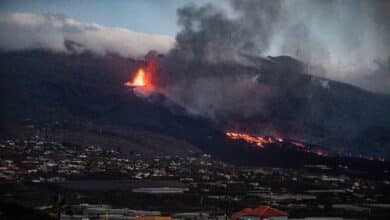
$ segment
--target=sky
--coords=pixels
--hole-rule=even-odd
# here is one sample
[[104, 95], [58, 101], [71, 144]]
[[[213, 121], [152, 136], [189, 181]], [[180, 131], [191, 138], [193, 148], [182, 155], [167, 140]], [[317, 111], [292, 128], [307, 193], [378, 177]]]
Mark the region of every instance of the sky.
[[127, 28], [134, 31], [152, 34], [160, 34], [174, 36], [178, 31], [176, 9], [190, 2], [196, 2], [196, 4], [201, 4], [208, 1], [204, 0], [191, 1], [189, 0], [171, 0], [167, 1], [151, 0], [114, 0], [116, 1], [107, 0], [95, 1], [91, 4], [92, 1], [78, 0], [55, 1], [49, 0], [33, 0], [29, 1], [15, 0], [0, 0], [0, 14], [20, 12], [25, 13], [44, 14], [48, 13], [61, 14], [86, 23], [95, 23], [106, 26], [119, 27]]

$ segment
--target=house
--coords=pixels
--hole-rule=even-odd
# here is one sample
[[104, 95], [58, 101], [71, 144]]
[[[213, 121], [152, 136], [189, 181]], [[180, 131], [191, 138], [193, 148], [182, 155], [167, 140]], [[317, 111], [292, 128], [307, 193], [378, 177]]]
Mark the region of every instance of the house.
[[238, 212], [234, 213], [233, 212], [232, 219], [235, 220], [283, 220], [287, 219], [288, 215], [286, 212], [273, 208], [269, 206], [259, 206], [256, 208], [246, 208]]

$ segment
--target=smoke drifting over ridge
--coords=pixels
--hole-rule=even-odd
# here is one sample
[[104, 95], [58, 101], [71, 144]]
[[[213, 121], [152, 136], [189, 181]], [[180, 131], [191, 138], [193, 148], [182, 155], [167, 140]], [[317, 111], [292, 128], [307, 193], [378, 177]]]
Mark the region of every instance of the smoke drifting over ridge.
[[116, 54], [124, 57], [141, 58], [149, 51], [153, 50], [164, 53], [171, 49], [174, 43], [174, 39], [168, 36], [147, 34], [134, 32], [124, 28], [102, 26], [97, 24], [83, 23], [65, 16], [56, 14], [51, 14], [39, 15], [27, 13], [13, 13], [11, 14], [0, 15], [0, 49], [7, 51], [41, 49], [49, 50], [58, 52], [77, 53], [88, 51], [99, 55]]
[[359, 85], [375, 91], [390, 92], [390, 84], [382, 85], [379, 80], [377, 88], [371, 86], [376, 82], [369, 82], [373, 77], [369, 77], [379, 66], [375, 63], [378, 59], [381, 63], [390, 56], [390, 38], [389, 17], [390, 1], [336, 0], [330, 1], [308, 0], [296, 1], [276, 0], [272, 1], [262, 0], [257, 1], [243, 0], [229, 0], [228, 4], [232, 10], [227, 11], [211, 4], [202, 6], [188, 5], [178, 10], [178, 24], [182, 28], [176, 37], [177, 45], [177, 52], [183, 56], [191, 59], [215, 62], [226, 61], [245, 61], [242, 55], [246, 54], [258, 56], [276, 55], [288, 55], [299, 59], [310, 65], [321, 66], [324, 71], [309, 72], [312, 74]]
[[[339, 118], [345, 117], [353, 121], [347, 114], [342, 116], [344, 109], [334, 109], [321, 99], [327, 97], [342, 106], [346, 103], [343, 97], [344, 88], [324, 78], [351, 83], [376, 92], [390, 93], [390, 77], [388, 61], [390, 50], [388, 13], [389, 3], [385, 1], [317, 1], [257, 0], [231, 0], [221, 7], [212, 4], [200, 5], [189, 4], [177, 10], [179, 25], [181, 29], [177, 35], [175, 48], [160, 62], [166, 85], [162, 91], [178, 103], [198, 113], [221, 121], [250, 120], [254, 117], [264, 123], [264, 127], [270, 125], [267, 129], [273, 132], [274, 127], [296, 128], [319, 127], [332, 130], [337, 127], [343, 127], [346, 136], [356, 132], [347, 119], [344, 126]], [[302, 60], [304, 64], [288, 57], [268, 58], [263, 57], [286, 55]], [[358, 114], [370, 114], [361, 109]], [[304, 73], [320, 77], [306, 76], [299, 73]], [[355, 91], [356, 96], [361, 93]]]

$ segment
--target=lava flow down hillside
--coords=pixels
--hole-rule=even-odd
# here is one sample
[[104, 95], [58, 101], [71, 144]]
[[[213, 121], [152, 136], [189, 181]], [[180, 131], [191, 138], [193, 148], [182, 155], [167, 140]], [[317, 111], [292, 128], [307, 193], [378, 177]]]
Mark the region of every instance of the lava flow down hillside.
[[275, 146], [286, 147], [292, 147], [297, 150], [306, 152], [307, 153], [313, 153], [317, 155], [318, 156], [324, 157], [328, 156], [328, 152], [325, 151], [320, 149], [315, 149], [310, 146], [300, 142], [292, 140], [286, 140], [282, 138], [278, 137], [264, 136], [254, 136], [249, 134], [236, 132], [226, 132], [226, 136], [231, 139], [238, 140], [242, 140], [250, 144], [252, 144], [259, 148], [271, 147], [277, 145]]
[[[203, 61], [196, 62], [184, 59], [173, 52], [167, 55], [148, 54], [131, 76], [131, 80], [123, 84], [132, 90], [138, 97], [148, 97], [152, 94], [161, 95], [167, 100], [184, 109], [188, 113], [206, 118], [217, 124], [218, 130], [226, 134], [231, 139], [241, 139], [262, 149], [266, 144], [286, 143], [287, 139], [290, 146], [322, 156], [333, 155], [351, 155], [355, 157], [362, 155], [367, 157], [380, 158], [388, 152], [387, 148], [380, 147], [387, 144], [385, 132], [390, 128], [376, 115], [387, 115], [388, 109], [378, 107], [382, 104], [388, 105], [389, 96], [378, 96], [338, 82], [309, 75], [306, 71], [307, 65], [291, 57], [251, 57], [253, 65], [249, 66], [238, 63], [214, 63]], [[294, 140], [301, 140], [320, 147], [310, 149], [300, 142]], [[375, 110], [376, 114], [365, 114]], [[375, 143], [368, 148], [368, 143]], [[258, 134], [261, 136], [253, 136], [249, 134]], [[363, 141], [358, 138], [367, 137]], [[369, 131], [373, 135], [366, 135]], [[352, 100], [347, 104], [346, 100]]]

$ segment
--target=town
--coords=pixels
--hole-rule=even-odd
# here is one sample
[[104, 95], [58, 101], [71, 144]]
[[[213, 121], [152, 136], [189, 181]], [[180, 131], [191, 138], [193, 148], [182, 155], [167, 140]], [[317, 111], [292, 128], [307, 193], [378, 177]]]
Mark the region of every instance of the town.
[[131, 156], [122, 154], [119, 149], [91, 145], [83, 146], [47, 141], [39, 137], [27, 140], [0, 140], [0, 195], [2, 203], [14, 203], [52, 214], [56, 199], [61, 198], [66, 202], [68, 209], [60, 210], [62, 219], [134, 219], [140, 216], [157, 218], [162, 216], [178, 219], [234, 219], [234, 216], [255, 215], [265, 208], [271, 213], [279, 213], [280, 217], [303, 219], [307, 217], [332, 217], [378, 219], [387, 219], [390, 208], [390, 179], [389, 170], [384, 170], [384, 178], [374, 179], [365, 179], [348, 175], [352, 171], [340, 162], [338, 168], [349, 172], [335, 172], [334, 168], [324, 165], [306, 165], [302, 170], [270, 167], [239, 167], [219, 161], [208, 154], [196, 153], [189, 155], [146, 155], [134, 152]]

